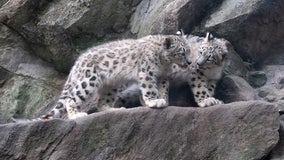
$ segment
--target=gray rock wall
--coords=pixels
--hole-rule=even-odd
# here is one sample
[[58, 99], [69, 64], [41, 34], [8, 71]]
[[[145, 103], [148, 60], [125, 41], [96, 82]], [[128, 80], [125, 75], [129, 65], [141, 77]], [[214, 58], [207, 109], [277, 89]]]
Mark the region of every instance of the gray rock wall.
[[[220, 0], [216, 1], [202, 0], [178, 0], [174, 1], [164, 0], [155, 1], [147, 0], [58, 0], [54, 1], [46, 0], [1, 0], [0, 5], [0, 123], [11, 122], [11, 117], [35, 117], [49, 110], [60, 92], [66, 76], [76, 57], [88, 47], [116, 39], [139, 37], [150, 34], [173, 34], [179, 29], [183, 29], [187, 33], [203, 37], [208, 30], [218, 37], [225, 38], [231, 42], [229, 60], [224, 72], [224, 76], [217, 88], [216, 96], [227, 103], [252, 100], [260, 100], [269, 102], [282, 111], [284, 107], [284, 80], [283, 76], [284, 54], [283, 28], [284, 18], [284, 2], [280, 0]], [[67, 144], [64, 139], [65, 132], [72, 132], [78, 122], [52, 121], [53, 122], [18, 125], [4, 125], [12, 130], [16, 128], [26, 129], [26, 132], [40, 132], [46, 142], [53, 138]], [[183, 106], [192, 106], [188, 88], [180, 87], [172, 88], [173, 93], [170, 99]], [[283, 129], [280, 129], [280, 141], [275, 150], [268, 156], [268, 153], [272, 148], [277, 140], [273, 139], [273, 145], [267, 146], [265, 151], [251, 159], [258, 159], [267, 156], [275, 159], [284, 155], [283, 150]], [[185, 153], [180, 154], [175, 148], [182, 148], [183, 142], [176, 142], [174, 148], [168, 148], [167, 154], [160, 153], [162, 158], [169, 156], [186, 159]], [[216, 159], [215, 154], [219, 155], [218, 149], [212, 150], [205, 150], [201, 153], [190, 152], [195, 158]], [[1, 155], [6, 158], [10, 156], [16, 159], [25, 159], [32, 155], [28, 152], [23, 151], [22, 154], [16, 155], [10, 151], [4, 150]], [[41, 132], [41, 128], [53, 131], [60, 130], [60, 125], [66, 125], [65, 130], [50, 137]], [[50, 155], [60, 155], [60, 150], [56, 154], [51, 151], [44, 152], [46, 146], [40, 146], [39, 151], [44, 158]], [[252, 135], [262, 132], [261, 127], [267, 127], [264, 122], [259, 128], [258, 132], [250, 130]], [[93, 98], [84, 110], [88, 110], [94, 107]], [[25, 144], [18, 142], [18, 150], [24, 150]], [[101, 154], [104, 156], [113, 150], [106, 148]], [[254, 153], [255, 145], [245, 148]], [[238, 146], [233, 149], [238, 150], [244, 142], [240, 140]], [[220, 116], [228, 116], [227, 113], [219, 111]], [[116, 158], [123, 158], [131, 153], [126, 154], [117, 156]], [[228, 144], [219, 142], [217, 148]], [[261, 110], [256, 112], [261, 115], [267, 110]], [[87, 121], [96, 121], [95, 116]], [[201, 139], [199, 143], [203, 142], [207, 135]], [[96, 129], [97, 134], [104, 134]], [[145, 149], [145, 153], [150, 154], [151, 152]], [[251, 143], [251, 137], [246, 140]], [[156, 149], [162, 149], [157, 144]], [[231, 157], [222, 154], [221, 157]], [[7, 134], [1, 130], [0, 134]], [[185, 123], [180, 128], [186, 127]], [[34, 130], [30, 125], [35, 125]], [[123, 125], [123, 121], [117, 125]], [[205, 125], [203, 122], [197, 125]], [[18, 139], [24, 138], [18, 135]], [[10, 143], [5, 141], [6, 146]], [[27, 138], [28, 143], [32, 141]], [[264, 133], [263, 137], [268, 134]]]

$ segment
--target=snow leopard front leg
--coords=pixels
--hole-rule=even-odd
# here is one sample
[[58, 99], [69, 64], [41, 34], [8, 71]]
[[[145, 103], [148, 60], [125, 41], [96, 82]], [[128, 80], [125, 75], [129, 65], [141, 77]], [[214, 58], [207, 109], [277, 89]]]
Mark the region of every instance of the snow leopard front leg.
[[168, 98], [169, 100], [168, 94], [169, 96], [169, 82], [168, 78], [161, 78], [160, 80], [159, 78], [158, 85], [158, 89], [160, 94], [160, 98], [163, 99], [165, 99], [167, 104], [169, 103]]
[[220, 100], [213, 97], [214, 95], [217, 83], [217, 81], [215, 80], [208, 80], [207, 85], [208, 90], [210, 95], [212, 96], [204, 100], [205, 102], [203, 103], [210, 104], [212, 105], [208, 105], [206, 106], [210, 106], [218, 104], [223, 104], [224, 102]]
[[207, 86], [209, 94], [213, 97], [214, 95], [217, 82], [218, 81], [212, 80], [208, 80], [207, 82]]
[[[169, 82], [168, 78], [162, 78], [158, 80], [158, 85], [159, 99], [164, 99], [166, 102], [167, 105], [169, 102], [168, 98], [169, 88]], [[139, 100], [142, 105], [146, 106], [146, 105], [143, 99], [142, 95], [139, 95]], [[151, 85], [150, 86], [151, 88]], [[124, 98], [125, 100], [125, 97]]]
[[208, 81], [208, 79], [204, 76], [202, 72], [198, 72], [197, 70], [197, 75], [193, 74], [192, 78], [187, 82], [190, 84], [192, 91], [194, 95], [194, 98], [199, 107], [205, 107], [212, 106], [218, 104], [223, 104], [223, 102], [213, 97], [215, 89], [216, 83], [216, 81]]
[[142, 96], [142, 103], [144, 102], [145, 105], [149, 107], [155, 107], [159, 108], [166, 107], [168, 104], [166, 99], [160, 98], [160, 95], [157, 84], [157, 79], [154, 75], [153, 77], [153, 72], [149, 71], [148, 73], [141, 71], [143, 72], [139, 72], [139, 85]]

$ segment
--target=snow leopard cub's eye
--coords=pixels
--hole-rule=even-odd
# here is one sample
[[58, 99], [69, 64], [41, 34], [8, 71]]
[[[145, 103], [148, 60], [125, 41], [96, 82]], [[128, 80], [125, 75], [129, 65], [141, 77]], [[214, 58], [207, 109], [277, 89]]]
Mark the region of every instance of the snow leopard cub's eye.
[[184, 56], [186, 51], [185, 48], [180, 48], [178, 51], [178, 53], [182, 55], [183, 56]]

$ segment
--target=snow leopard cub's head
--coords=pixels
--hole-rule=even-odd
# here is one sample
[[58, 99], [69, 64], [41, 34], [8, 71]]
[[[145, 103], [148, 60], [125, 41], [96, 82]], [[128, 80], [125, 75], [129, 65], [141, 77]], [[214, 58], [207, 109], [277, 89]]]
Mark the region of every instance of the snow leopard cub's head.
[[164, 44], [165, 48], [169, 54], [167, 54], [167, 59], [171, 61], [176, 64], [182, 68], [186, 68], [187, 66], [191, 64], [191, 60], [188, 58], [190, 54], [190, 49], [189, 49], [185, 38], [181, 35], [168, 35], [170, 36], [166, 37]]
[[200, 68], [208, 68], [216, 66], [221, 66], [223, 63], [226, 56], [228, 52], [227, 43], [228, 43], [226, 40], [213, 37], [213, 35], [208, 32], [206, 36], [200, 46], [199, 46], [197, 58], [196, 58], [195, 62], [199, 69]]

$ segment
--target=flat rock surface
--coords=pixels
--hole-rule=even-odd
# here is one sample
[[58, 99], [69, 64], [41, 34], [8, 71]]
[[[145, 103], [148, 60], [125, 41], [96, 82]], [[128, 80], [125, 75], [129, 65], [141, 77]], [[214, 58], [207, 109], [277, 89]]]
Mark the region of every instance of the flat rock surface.
[[94, 114], [74, 120], [55, 120], [13, 124], [0, 125], [0, 159], [27, 159], [31, 160], [46, 159], [101, 159], [164, 159], [189, 159], [193, 160], [202, 159], [224, 159], [229, 160], [260, 159], [267, 155], [277, 143], [279, 138], [279, 115], [277, 109], [273, 105], [259, 101], [247, 101], [215, 106], [207, 108], [177, 107], [168, 107], [164, 109], [153, 109], [142, 107], [131, 109], [102, 112]]

